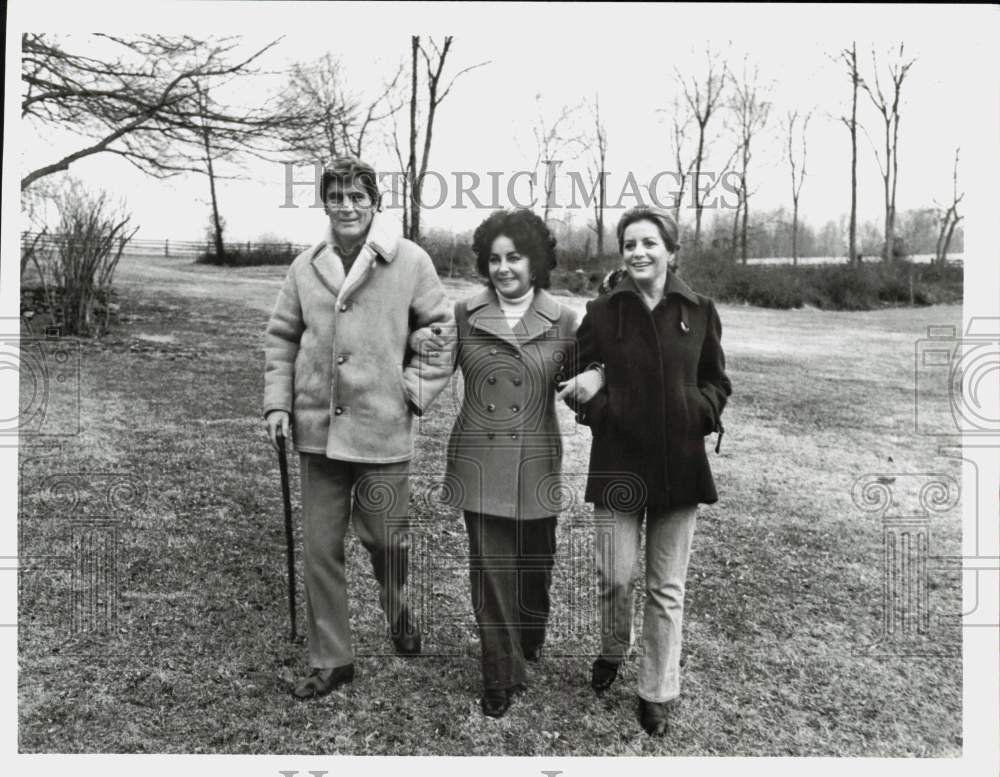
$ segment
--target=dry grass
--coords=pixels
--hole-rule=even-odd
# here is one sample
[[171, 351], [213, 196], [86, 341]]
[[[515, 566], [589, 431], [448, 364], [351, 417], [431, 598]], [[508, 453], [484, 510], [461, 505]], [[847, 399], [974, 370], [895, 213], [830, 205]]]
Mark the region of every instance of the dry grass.
[[[529, 690], [501, 721], [486, 720], [478, 711], [478, 652], [464, 566], [465, 534], [459, 515], [433, 500], [456, 394], [448, 391], [421, 425], [414, 475], [413, 515], [417, 546], [410, 591], [424, 621], [427, 656], [407, 661], [391, 655], [365, 554], [352, 538], [349, 552], [359, 676], [352, 685], [315, 704], [294, 703], [286, 685], [303, 668], [304, 648], [286, 642], [283, 533], [277, 464], [261, 429], [262, 330], [282, 269], [257, 269], [237, 285], [231, 271], [128, 258], [121, 263], [123, 323], [103, 342], [80, 344], [81, 434], [63, 439], [25, 438], [22, 455], [20, 554], [29, 561], [21, 575], [19, 745], [25, 752], [174, 752], [571, 755], [781, 755], [954, 756], [961, 753], [961, 647], [958, 570], [930, 569], [931, 632], [917, 641], [876, 644], [882, 617], [882, 528], [878, 514], [861, 511], [851, 499], [854, 481], [870, 472], [898, 476], [898, 492], [909, 499], [906, 473], [959, 474], [958, 463], [938, 455], [940, 440], [913, 432], [913, 352], [927, 325], [959, 322], [957, 306], [861, 313], [781, 312], [723, 305], [724, 341], [734, 389], [721, 456], [711, 456], [723, 500], [701, 513], [689, 579], [682, 708], [667, 739], [649, 740], [634, 720], [634, 661], [603, 700], [593, 697], [587, 678], [596, 641], [587, 506], [574, 501], [560, 519], [554, 619], [547, 655], [531, 672]], [[82, 520], [103, 515], [117, 520], [117, 617], [112, 634], [71, 633], [73, 535]], [[580, 493], [590, 436], [563, 413], [569, 483]], [[960, 552], [958, 508], [932, 519], [931, 554]], [[140, 490], [127, 507], [106, 502], [115, 481], [128, 480]], [[51, 477], [77, 472], [78, 502], [51, 488]], [[70, 406], [49, 408], [53, 424]], [[473, 287], [454, 285], [456, 297]]]

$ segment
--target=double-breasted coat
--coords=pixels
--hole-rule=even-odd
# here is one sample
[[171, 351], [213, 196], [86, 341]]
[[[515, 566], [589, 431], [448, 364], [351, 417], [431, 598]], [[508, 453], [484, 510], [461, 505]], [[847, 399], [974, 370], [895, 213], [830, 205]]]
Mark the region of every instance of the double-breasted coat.
[[495, 290], [488, 288], [471, 299], [457, 303], [455, 313], [458, 341], [454, 359], [464, 381], [462, 406], [449, 439], [444, 497], [447, 502], [470, 512], [519, 519], [536, 519], [555, 515], [560, 510], [562, 441], [556, 414], [556, 384], [577, 372], [574, 354], [577, 315], [542, 289], [537, 289], [525, 315], [512, 329], [500, 308]]
[[705, 436], [713, 432], [721, 433], [721, 415], [732, 390], [721, 345], [721, 321], [711, 299], [695, 293], [671, 271], [666, 281], [663, 298], [652, 311], [646, 307], [633, 280], [627, 275], [609, 292], [588, 303], [586, 313], [577, 332], [579, 368], [584, 369], [593, 362], [605, 365], [605, 385], [590, 401], [578, 407], [578, 419], [592, 427], [593, 439], [585, 499], [598, 505], [629, 511], [650, 505], [666, 507], [717, 502], [718, 496], [705, 449]]

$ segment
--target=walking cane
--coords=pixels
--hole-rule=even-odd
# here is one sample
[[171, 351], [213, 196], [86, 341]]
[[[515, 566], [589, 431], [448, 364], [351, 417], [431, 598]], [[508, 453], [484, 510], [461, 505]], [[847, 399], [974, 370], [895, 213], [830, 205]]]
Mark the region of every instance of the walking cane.
[[285, 529], [287, 553], [288, 592], [290, 623], [290, 641], [295, 642], [297, 637], [296, 620], [296, 597], [295, 574], [294, 541], [292, 523], [292, 513], [285, 438], [280, 427], [277, 431], [277, 436], [279, 463], [284, 510]]

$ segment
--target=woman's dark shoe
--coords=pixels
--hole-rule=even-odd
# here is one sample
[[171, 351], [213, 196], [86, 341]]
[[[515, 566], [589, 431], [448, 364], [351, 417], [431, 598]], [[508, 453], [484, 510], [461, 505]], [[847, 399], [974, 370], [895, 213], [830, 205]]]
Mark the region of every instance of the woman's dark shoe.
[[483, 714], [489, 717], [498, 718], [502, 717], [508, 710], [514, 696], [526, 690], [525, 684], [518, 684], [509, 688], [499, 689], [490, 689], [484, 690], [481, 702], [481, 707]]
[[669, 727], [669, 715], [675, 705], [670, 702], [650, 702], [639, 698], [639, 715], [641, 724], [645, 731], [651, 736], [661, 737], [666, 733]]
[[408, 609], [404, 608], [398, 620], [391, 630], [391, 637], [396, 653], [402, 656], [412, 656], [421, 654], [421, 636], [417, 625], [411, 616]]
[[523, 651], [523, 655], [525, 660], [532, 663], [537, 663], [540, 661], [542, 653], [542, 645], [537, 645], [532, 647], [528, 648]]
[[507, 689], [489, 689], [484, 691], [481, 701], [481, 708], [484, 715], [494, 718], [500, 718], [507, 712], [510, 706], [510, 695]]
[[592, 671], [591, 686], [596, 692], [600, 693], [609, 689], [616, 678], [620, 664], [608, 661], [602, 658], [598, 658], [593, 662]]
[[352, 681], [354, 677], [354, 667], [352, 663], [344, 666], [333, 668], [313, 668], [308, 676], [298, 681], [292, 690], [292, 694], [296, 699], [305, 700], [319, 698], [327, 695], [337, 688]]

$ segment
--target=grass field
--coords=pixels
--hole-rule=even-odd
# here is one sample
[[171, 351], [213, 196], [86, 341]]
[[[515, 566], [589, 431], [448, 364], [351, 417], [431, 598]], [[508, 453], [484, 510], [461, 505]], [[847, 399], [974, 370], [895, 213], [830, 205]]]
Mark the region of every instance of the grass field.
[[[277, 463], [258, 416], [262, 390], [262, 332], [284, 270], [272, 266], [235, 271], [152, 257], [126, 257], [119, 271], [122, 321], [100, 342], [62, 343], [66, 378], [50, 387], [43, 430], [80, 431], [67, 436], [23, 435], [21, 448], [19, 740], [23, 752], [170, 752], [496, 755], [747, 755], [958, 756], [962, 747], [959, 571], [931, 563], [927, 581], [931, 615], [928, 633], [879, 641], [885, 612], [882, 514], [860, 509], [851, 495], [858, 478], [879, 476], [894, 489], [894, 510], [913, 515], [917, 491], [932, 472], [961, 480], [959, 463], [938, 453], [943, 439], [914, 432], [914, 346], [930, 324], [961, 324], [956, 306], [846, 313], [721, 306], [724, 345], [733, 386], [721, 456], [710, 455], [722, 500], [700, 514], [688, 585], [682, 708], [665, 740], [650, 740], [635, 721], [633, 659], [611, 691], [597, 700], [588, 683], [597, 630], [588, 526], [592, 511], [580, 501], [590, 437], [563, 408], [569, 499], [560, 521], [552, 629], [545, 658], [530, 670], [530, 686], [503, 720], [485, 719], [478, 710], [479, 654], [467, 588], [464, 529], [458, 512], [435, 503], [447, 434], [456, 412], [457, 382], [422, 421], [413, 471], [415, 555], [410, 591], [424, 625], [425, 657], [406, 660], [392, 656], [367, 558], [354, 538], [348, 547], [358, 675], [354, 683], [316, 703], [295, 703], [286, 692], [293, 677], [305, 668], [305, 646], [288, 643], [282, 512]], [[931, 517], [930, 553], [938, 557], [961, 553], [958, 507]], [[922, 406], [944, 408], [946, 386], [921, 397]], [[949, 432], [947, 412], [926, 416], [940, 433]], [[457, 299], [475, 290], [467, 283], [448, 287]]]

